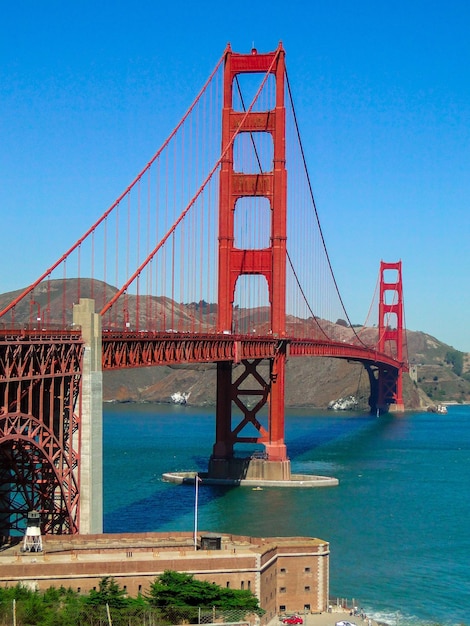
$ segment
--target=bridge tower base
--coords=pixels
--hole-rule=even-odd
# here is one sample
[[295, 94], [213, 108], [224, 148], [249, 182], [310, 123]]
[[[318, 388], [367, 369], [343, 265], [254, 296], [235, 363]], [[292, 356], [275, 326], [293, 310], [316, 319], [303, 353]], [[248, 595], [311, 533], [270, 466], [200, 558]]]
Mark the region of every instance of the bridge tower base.
[[[215, 478], [277, 480], [290, 480], [291, 476], [290, 465], [284, 440], [284, 424], [285, 368], [287, 353], [287, 341], [278, 341], [275, 358], [268, 360], [255, 359], [241, 361], [238, 366], [229, 362], [218, 362], [217, 368], [216, 440], [209, 464], [209, 476]], [[264, 444], [264, 451], [255, 453], [246, 458], [234, 457], [234, 447], [236, 443], [247, 444]], [[239, 410], [234, 414], [234, 407]]]
[[219, 459], [211, 457], [209, 462], [208, 473], [208, 478], [213, 479], [247, 480], [260, 481], [290, 481], [292, 477], [291, 473], [290, 460], [280, 461], [270, 461], [265, 459], [249, 458], [241, 458]]

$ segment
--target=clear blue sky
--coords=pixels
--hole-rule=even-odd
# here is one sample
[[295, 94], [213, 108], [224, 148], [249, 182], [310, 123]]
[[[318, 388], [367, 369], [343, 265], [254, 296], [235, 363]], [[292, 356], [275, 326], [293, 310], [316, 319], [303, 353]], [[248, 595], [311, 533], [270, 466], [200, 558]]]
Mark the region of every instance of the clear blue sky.
[[25, 286], [51, 265], [118, 196], [174, 127], [218, 61], [228, 41], [236, 52], [248, 52], [254, 44], [259, 51], [271, 51], [282, 41], [318, 209], [333, 267], [352, 322], [364, 322], [375, 285], [380, 260], [403, 262], [407, 328], [424, 331], [461, 350], [470, 351], [470, 172], [470, 5], [464, 1], [325, 1], [223, 2], [92, 1], [21, 1], [2, 3], [0, 26], [0, 189], [2, 240], [1, 293]]

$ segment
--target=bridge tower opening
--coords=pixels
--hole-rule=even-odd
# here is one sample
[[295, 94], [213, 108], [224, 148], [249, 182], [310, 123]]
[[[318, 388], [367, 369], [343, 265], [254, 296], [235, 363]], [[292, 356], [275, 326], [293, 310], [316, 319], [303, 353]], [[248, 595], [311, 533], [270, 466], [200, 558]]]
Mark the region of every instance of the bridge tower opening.
[[378, 408], [382, 410], [403, 411], [404, 409], [402, 378], [405, 367], [403, 357], [404, 325], [403, 302], [402, 267], [401, 261], [393, 263], [387, 263], [381, 260], [380, 269], [379, 315], [378, 328], [379, 332], [378, 349], [380, 353], [389, 353], [402, 365], [397, 368], [388, 368], [383, 364], [378, 371]]
[[[287, 355], [286, 328], [286, 222], [287, 200], [285, 86], [285, 53], [280, 44], [276, 51], [259, 55], [255, 49], [249, 54], [235, 54], [228, 47], [225, 60], [222, 123], [222, 150], [226, 152], [221, 164], [219, 207], [219, 259], [217, 332], [222, 333], [234, 333], [234, 300], [237, 281], [242, 275], [257, 275], [265, 278], [268, 290], [270, 317], [269, 334], [278, 339], [275, 356], [269, 360], [269, 367], [260, 359], [241, 360], [242, 373], [234, 377], [235, 362], [218, 362], [217, 367], [216, 436], [208, 472], [215, 477], [248, 477], [247, 472], [255, 472], [257, 478], [290, 479], [290, 463], [287, 457], [284, 435], [285, 368]], [[238, 201], [247, 202], [262, 198], [268, 200], [270, 212], [270, 244], [259, 249], [235, 247], [235, 209]], [[234, 83], [238, 75], [252, 73], [275, 78], [275, 100], [273, 109], [262, 111], [257, 110], [236, 111], [233, 106]], [[268, 133], [272, 139], [272, 169], [264, 171], [260, 161], [258, 173], [243, 173], [235, 170], [233, 145], [235, 133], [242, 134]], [[234, 445], [238, 443], [264, 444], [265, 453], [250, 464], [245, 460], [235, 461]], [[267, 404], [268, 414], [267, 428], [262, 425], [258, 415]], [[234, 407], [241, 417], [235, 426]]]

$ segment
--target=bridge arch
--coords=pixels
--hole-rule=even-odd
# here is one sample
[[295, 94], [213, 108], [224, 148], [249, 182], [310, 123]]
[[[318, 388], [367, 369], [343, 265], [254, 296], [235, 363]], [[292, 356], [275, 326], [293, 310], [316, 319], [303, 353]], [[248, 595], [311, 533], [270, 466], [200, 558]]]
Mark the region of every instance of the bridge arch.
[[71, 455], [72, 465], [66, 456], [64, 450], [54, 432], [37, 417], [21, 413], [5, 413], [0, 416], [0, 513], [0, 531], [3, 536], [12, 535], [12, 531], [22, 534], [25, 530], [28, 511], [37, 510], [41, 516], [41, 531], [45, 533], [62, 534], [74, 533], [78, 531], [78, 517], [79, 487], [77, 478], [78, 454]]

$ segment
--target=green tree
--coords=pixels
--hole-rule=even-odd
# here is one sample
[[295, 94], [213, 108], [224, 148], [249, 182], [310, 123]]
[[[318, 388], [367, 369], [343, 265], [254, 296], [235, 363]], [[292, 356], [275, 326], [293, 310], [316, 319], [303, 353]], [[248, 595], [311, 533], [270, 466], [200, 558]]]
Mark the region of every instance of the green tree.
[[38, 592], [31, 592], [27, 597], [18, 602], [16, 611], [18, 623], [22, 624], [25, 626], [35, 626], [41, 624], [46, 617], [47, 611], [47, 605], [44, 603], [42, 595]]
[[100, 581], [98, 590], [91, 590], [85, 600], [85, 604], [89, 606], [107, 606], [118, 609], [122, 609], [128, 606], [129, 602], [125, 590], [119, 587], [119, 586], [112, 577], [103, 577]]
[[463, 366], [463, 359], [464, 353], [455, 349], [451, 349], [446, 352], [445, 358], [445, 362], [452, 366], [452, 371], [458, 376], [462, 376]]
[[209, 607], [214, 606], [221, 611], [233, 609], [238, 609], [245, 613], [251, 612], [262, 614], [262, 610], [259, 606], [258, 600], [251, 591], [225, 588], [212, 583], [195, 579], [193, 575], [167, 570], [162, 575], [155, 579], [150, 588], [150, 592], [147, 598], [150, 604], [161, 609], [169, 607]]

